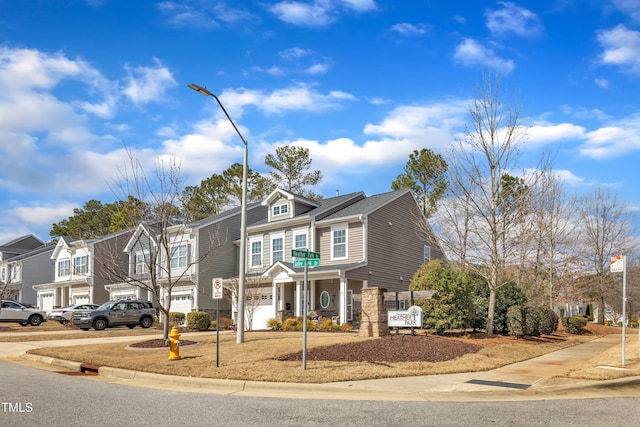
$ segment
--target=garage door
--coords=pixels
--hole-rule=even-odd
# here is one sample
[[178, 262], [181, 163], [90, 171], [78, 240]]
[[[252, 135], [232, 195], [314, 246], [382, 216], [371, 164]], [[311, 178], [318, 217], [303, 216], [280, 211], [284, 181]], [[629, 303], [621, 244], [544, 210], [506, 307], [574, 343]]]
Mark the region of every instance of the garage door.
[[51, 294], [41, 294], [39, 300], [40, 300], [39, 307], [42, 310], [48, 312], [52, 311], [53, 307], [53, 293], [49, 293]]
[[172, 298], [170, 312], [181, 312], [186, 314], [191, 312], [193, 307], [193, 301], [191, 295], [172, 295]]
[[73, 304], [87, 304], [90, 302], [89, 299], [89, 295], [87, 294], [81, 294], [77, 295], [73, 295], [72, 300], [73, 298]]

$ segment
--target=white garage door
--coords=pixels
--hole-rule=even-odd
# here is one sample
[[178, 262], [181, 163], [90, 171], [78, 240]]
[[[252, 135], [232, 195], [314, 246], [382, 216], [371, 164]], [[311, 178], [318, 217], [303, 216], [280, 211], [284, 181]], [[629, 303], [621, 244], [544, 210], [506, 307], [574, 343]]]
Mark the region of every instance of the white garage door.
[[90, 302], [89, 299], [89, 295], [87, 294], [78, 294], [80, 295], [75, 295], [72, 297], [73, 301], [73, 304], [87, 304]]
[[181, 312], [186, 314], [191, 312], [193, 307], [193, 301], [191, 295], [172, 295], [172, 299], [171, 303], [170, 312]]
[[[252, 324], [248, 326], [250, 326], [252, 330], [264, 330], [269, 329], [268, 324], [268, 320], [276, 317], [274, 311], [273, 307], [269, 305], [270, 306], [258, 306], [253, 309], [253, 315]], [[248, 321], [247, 317], [244, 321]]]
[[39, 300], [40, 300], [39, 307], [40, 309], [44, 311], [49, 312], [53, 310], [53, 293], [49, 294], [41, 294]]

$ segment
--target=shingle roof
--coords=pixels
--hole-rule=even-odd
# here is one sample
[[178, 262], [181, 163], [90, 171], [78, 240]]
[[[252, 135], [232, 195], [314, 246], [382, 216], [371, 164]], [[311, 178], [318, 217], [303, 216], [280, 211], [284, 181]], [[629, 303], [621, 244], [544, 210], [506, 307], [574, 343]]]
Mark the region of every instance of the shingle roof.
[[366, 215], [378, 209], [393, 200], [410, 191], [411, 190], [398, 190], [395, 191], [379, 194], [367, 197], [355, 203], [345, 207], [330, 215], [322, 218], [326, 220], [331, 220], [339, 218], [344, 218], [357, 215]]

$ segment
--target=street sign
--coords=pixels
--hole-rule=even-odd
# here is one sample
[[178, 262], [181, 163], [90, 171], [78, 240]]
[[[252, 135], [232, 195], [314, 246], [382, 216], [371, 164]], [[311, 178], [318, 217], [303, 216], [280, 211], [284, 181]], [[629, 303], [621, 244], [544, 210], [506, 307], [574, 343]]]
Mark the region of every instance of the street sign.
[[617, 256], [612, 256], [610, 260], [610, 272], [613, 273], [620, 272], [624, 272], [624, 263], [625, 259], [624, 256], [619, 255]]
[[308, 251], [306, 250], [298, 250], [294, 249], [291, 253], [291, 256], [297, 258], [316, 259], [320, 259], [320, 253]]
[[318, 259], [302, 259], [298, 260], [294, 260], [294, 267], [304, 267], [305, 265], [309, 267], [315, 267], [320, 265], [320, 260]]
[[213, 282], [213, 290], [212, 295], [213, 295], [212, 299], [223, 299], [223, 279], [221, 278], [214, 278], [212, 282]]

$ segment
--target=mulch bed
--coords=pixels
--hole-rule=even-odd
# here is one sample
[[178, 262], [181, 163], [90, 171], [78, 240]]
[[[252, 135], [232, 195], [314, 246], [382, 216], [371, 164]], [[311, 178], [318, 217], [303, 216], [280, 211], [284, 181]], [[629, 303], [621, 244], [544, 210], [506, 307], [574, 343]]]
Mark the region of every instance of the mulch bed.
[[[451, 339], [433, 336], [413, 336], [407, 335], [403, 340], [401, 336], [386, 337], [373, 340], [308, 349], [306, 353], [307, 360], [316, 361], [367, 362], [440, 362], [455, 359], [469, 353], [475, 353], [484, 347], [478, 345]], [[283, 361], [302, 361], [302, 351], [279, 357], [275, 360]]]

